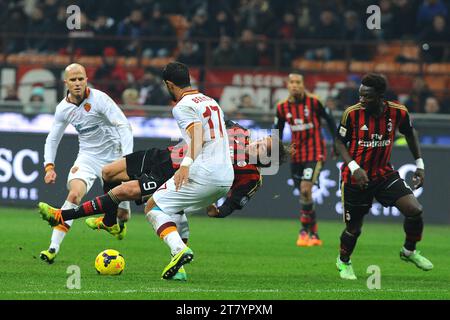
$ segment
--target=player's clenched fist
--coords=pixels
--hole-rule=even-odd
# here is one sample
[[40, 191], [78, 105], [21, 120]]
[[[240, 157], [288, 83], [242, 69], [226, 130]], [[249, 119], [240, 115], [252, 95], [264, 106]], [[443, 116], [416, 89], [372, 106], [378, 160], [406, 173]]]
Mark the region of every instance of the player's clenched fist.
[[56, 180], [57, 175], [55, 171], [51, 169], [47, 171], [45, 175], [44, 180], [46, 184], [54, 184]]
[[352, 175], [356, 181], [357, 185], [362, 189], [366, 189], [368, 185], [369, 181], [367, 174], [362, 168], [359, 168], [355, 170]]

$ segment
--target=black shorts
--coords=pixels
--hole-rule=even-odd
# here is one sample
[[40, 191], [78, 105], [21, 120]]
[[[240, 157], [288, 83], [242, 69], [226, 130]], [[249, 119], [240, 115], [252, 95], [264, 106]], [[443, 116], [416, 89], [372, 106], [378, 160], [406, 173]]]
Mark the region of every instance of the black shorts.
[[291, 163], [291, 169], [292, 177], [294, 181], [294, 186], [299, 188], [301, 181], [308, 181], [314, 184], [318, 181], [318, 178], [323, 165], [323, 161], [310, 161], [312, 162], [296, 163]]
[[142, 175], [146, 173], [147, 174], [157, 171], [159, 175], [169, 178], [173, 175], [175, 171], [173, 168], [169, 150], [165, 149], [152, 148], [144, 151], [138, 151], [125, 156], [126, 161], [127, 173], [131, 180], [136, 180]]
[[141, 191], [141, 199], [136, 201], [136, 204], [140, 205], [146, 201], [162, 184], [172, 177], [175, 172], [170, 155], [170, 151], [166, 149], [161, 149], [153, 148], [145, 151], [138, 151], [126, 156], [127, 173], [131, 180], [138, 180]]
[[354, 184], [342, 183], [341, 188], [344, 221], [348, 222], [352, 219], [360, 219], [369, 212], [374, 198], [385, 207], [393, 206], [398, 199], [406, 195], [413, 194], [412, 190], [400, 176], [398, 172], [394, 172], [383, 179], [369, 182], [367, 189], [362, 190], [359, 186]]

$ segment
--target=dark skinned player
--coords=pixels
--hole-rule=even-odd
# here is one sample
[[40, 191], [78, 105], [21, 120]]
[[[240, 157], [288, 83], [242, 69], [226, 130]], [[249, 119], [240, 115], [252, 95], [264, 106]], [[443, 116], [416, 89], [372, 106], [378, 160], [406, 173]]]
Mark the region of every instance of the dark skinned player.
[[277, 104], [277, 111], [275, 119], [275, 127], [278, 131], [281, 139], [286, 122], [289, 125], [292, 133], [292, 143], [294, 151], [291, 158], [291, 171], [295, 186], [299, 188], [300, 192], [300, 203], [301, 205], [300, 216], [301, 227], [296, 244], [301, 247], [305, 247], [318, 246], [322, 245], [322, 240], [319, 238], [317, 221], [312, 194], [313, 185], [317, 182], [321, 169], [326, 158], [325, 140], [323, 138], [321, 130], [321, 119], [327, 120], [326, 121], [333, 139], [336, 131], [336, 125], [329, 109], [323, 106], [316, 96], [309, 94], [305, 89], [303, 76], [298, 73], [294, 72], [288, 75], [287, 86], [290, 95], [286, 100]]
[[374, 74], [369, 74], [363, 77], [359, 92], [359, 103], [346, 109], [342, 117], [335, 142], [338, 153], [343, 157], [344, 163], [341, 169], [341, 186], [344, 221], [347, 225], [340, 237], [340, 253], [336, 264], [341, 278], [352, 280], [356, 279], [351, 262], [350, 257], [356, 245], [357, 240], [360, 235], [364, 216], [369, 212], [374, 198], [386, 207], [395, 206], [404, 216], [404, 231], [406, 235], [404, 244], [400, 252], [400, 258], [405, 261], [414, 263], [418, 268], [427, 271], [433, 269], [433, 264], [416, 250], [416, 243], [421, 240], [423, 230], [422, 207], [414, 195], [411, 189], [393, 168], [389, 162], [396, 130], [405, 135], [408, 146], [416, 162], [417, 168], [413, 177], [414, 189], [421, 188], [424, 182], [424, 163], [422, 159], [417, 133], [413, 127], [406, 107], [397, 103], [385, 100], [384, 96], [387, 86], [386, 80], [382, 75]]

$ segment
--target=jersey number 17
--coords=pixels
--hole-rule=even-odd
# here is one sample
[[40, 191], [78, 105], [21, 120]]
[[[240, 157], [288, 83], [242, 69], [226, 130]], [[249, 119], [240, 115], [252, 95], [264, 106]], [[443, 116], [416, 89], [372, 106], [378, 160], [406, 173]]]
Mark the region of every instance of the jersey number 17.
[[[206, 106], [206, 111], [202, 114], [204, 118], [208, 118], [208, 127], [209, 125], [211, 139], [215, 139], [216, 135], [215, 131], [218, 126], [219, 130], [219, 133], [220, 137], [223, 137], [223, 131], [221, 119], [220, 114], [220, 108], [217, 106]], [[217, 114], [217, 116], [214, 115]]]

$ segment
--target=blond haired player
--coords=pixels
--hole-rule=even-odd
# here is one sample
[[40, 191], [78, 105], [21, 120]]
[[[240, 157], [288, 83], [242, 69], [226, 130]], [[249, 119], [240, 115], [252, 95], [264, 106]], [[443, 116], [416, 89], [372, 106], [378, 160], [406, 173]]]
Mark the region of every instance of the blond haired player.
[[[66, 67], [64, 77], [64, 82], [67, 87], [66, 97], [57, 105], [53, 124], [46, 140], [44, 157], [45, 175], [45, 184], [54, 184], [57, 177], [55, 162], [57, 149], [66, 127], [70, 124], [77, 130], [79, 141], [79, 152], [77, 158], [68, 175], [67, 181], [68, 195], [61, 209], [69, 209], [77, 207], [84, 196], [90, 189], [97, 178], [102, 179], [102, 167], [107, 164], [123, 156], [133, 152], [133, 139], [131, 127], [123, 113], [113, 100], [104, 92], [87, 87], [87, 77], [85, 69], [82, 65], [74, 63]], [[53, 263], [61, 244], [74, 220], [69, 220], [55, 227], [52, 234], [49, 249], [42, 251], [40, 255], [41, 259], [49, 263]], [[129, 202], [122, 202], [117, 212], [123, 230], [118, 236], [119, 240], [126, 230], [124, 222], [128, 219], [130, 212]], [[111, 189], [113, 185], [103, 184], [104, 189]]]

